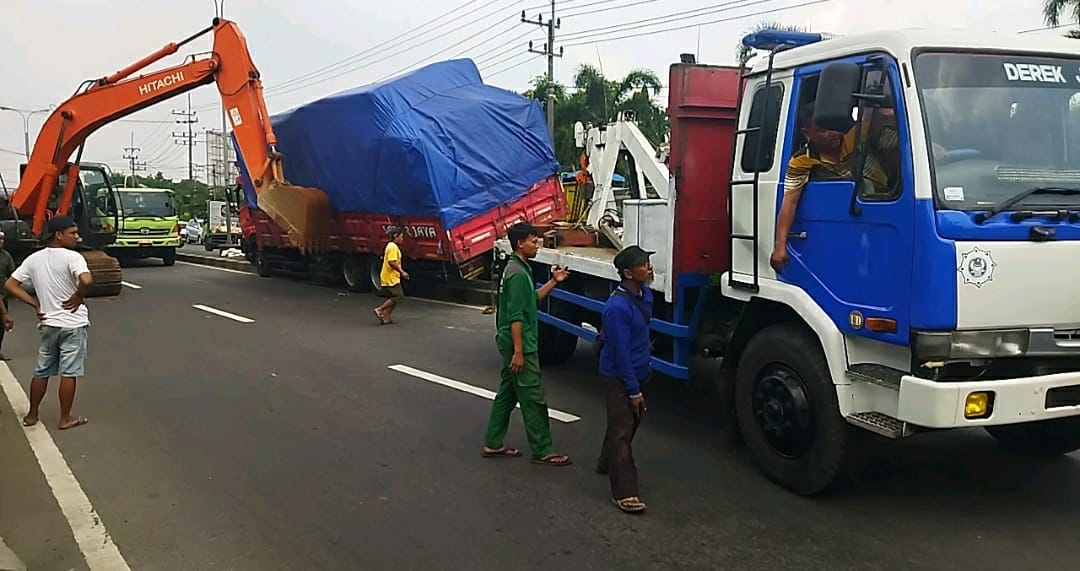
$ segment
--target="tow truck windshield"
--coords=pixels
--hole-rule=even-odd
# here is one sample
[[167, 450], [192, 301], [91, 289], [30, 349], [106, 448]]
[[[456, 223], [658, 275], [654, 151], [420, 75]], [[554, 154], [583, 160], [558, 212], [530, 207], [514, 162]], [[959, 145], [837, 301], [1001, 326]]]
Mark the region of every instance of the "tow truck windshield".
[[938, 207], [950, 210], [991, 211], [1006, 203], [1012, 209], [1080, 209], [1080, 192], [1026, 192], [1032, 189], [1072, 189], [1080, 186], [1080, 59], [1050, 58], [1022, 55], [922, 52], [915, 58], [915, 70], [923, 107], [926, 130], [933, 149], [933, 184]]

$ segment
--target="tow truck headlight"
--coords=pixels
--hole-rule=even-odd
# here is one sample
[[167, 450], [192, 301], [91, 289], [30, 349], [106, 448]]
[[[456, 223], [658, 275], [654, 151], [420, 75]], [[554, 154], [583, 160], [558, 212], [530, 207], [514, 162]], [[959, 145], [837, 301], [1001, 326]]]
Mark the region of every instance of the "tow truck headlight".
[[920, 361], [936, 360], [979, 359], [1021, 356], [1027, 352], [1029, 340], [1029, 331], [1025, 329], [1009, 330], [960, 331], [946, 332], [916, 332], [914, 346], [917, 357]]

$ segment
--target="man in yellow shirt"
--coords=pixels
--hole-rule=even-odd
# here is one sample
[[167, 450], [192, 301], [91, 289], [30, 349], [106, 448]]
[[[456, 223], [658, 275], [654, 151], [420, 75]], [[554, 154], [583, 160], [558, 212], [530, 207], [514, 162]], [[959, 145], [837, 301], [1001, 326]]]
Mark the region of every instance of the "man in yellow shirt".
[[388, 232], [390, 239], [385, 249], [380, 277], [381, 285], [389, 298], [374, 311], [381, 324], [388, 324], [392, 322], [390, 318], [391, 314], [396, 307], [404, 298], [403, 289], [401, 283], [402, 279], [409, 279], [409, 275], [403, 268], [402, 263], [403, 259], [400, 247], [404, 240], [404, 231], [398, 227], [392, 227]]
[[882, 197], [889, 195], [892, 185], [891, 176], [897, 173], [899, 143], [894, 110], [890, 108], [880, 109], [878, 123], [872, 131], [869, 118], [862, 123], [861, 134], [854, 126], [845, 133], [821, 129], [813, 118], [814, 103], [806, 103], [799, 109], [798, 120], [801, 131], [806, 140], [806, 146], [792, 155], [788, 163], [784, 184], [784, 193], [776, 227], [774, 247], [769, 263], [778, 273], [788, 266], [787, 238], [795, 219], [799, 200], [807, 183], [813, 180], [850, 178], [855, 167], [856, 150], [855, 141], [857, 136], [868, 143], [868, 151], [863, 168], [863, 186], [866, 195]]

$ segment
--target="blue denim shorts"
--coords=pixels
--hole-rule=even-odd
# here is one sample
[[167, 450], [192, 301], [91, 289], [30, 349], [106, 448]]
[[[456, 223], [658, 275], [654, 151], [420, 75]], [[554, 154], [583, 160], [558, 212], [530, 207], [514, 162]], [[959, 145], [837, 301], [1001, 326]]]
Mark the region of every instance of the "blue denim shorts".
[[84, 375], [84, 364], [87, 352], [88, 326], [73, 328], [62, 328], [41, 325], [39, 329], [40, 339], [39, 352], [34, 378], [46, 378], [55, 376], [68, 377], [80, 377]]

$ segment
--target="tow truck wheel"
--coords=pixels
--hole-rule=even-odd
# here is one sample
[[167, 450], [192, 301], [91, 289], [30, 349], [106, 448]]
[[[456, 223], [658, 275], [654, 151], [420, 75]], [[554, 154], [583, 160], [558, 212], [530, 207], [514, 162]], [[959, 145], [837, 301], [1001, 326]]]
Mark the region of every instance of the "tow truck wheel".
[[751, 339], [742, 355], [736, 372], [735, 407], [738, 424], [756, 464], [769, 479], [798, 494], [806, 496], [815, 495], [838, 486], [845, 481], [853, 428], [840, 416], [836, 392], [829, 373], [826, 359], [816, 339], [805, 329], [794, 324], [779, 324], [767, 328]]
[[1080, 449], [1080, 417], [1068, 417], [1036, 422], [986, 427], [986, 431], [997, 440], [1002, 447], [1011, 452], [1029, 456], [1057, 456], [1069, 453]]
[[171, 266], [175, 265], [176, 259], [176, 252], [174, 249], [170, 249], [162, 256], [164, 266]]
[[566, 363], [574, 354], [578, 343], [578, 337], [546, 323], [540, 323], [538, 331], [538, 355], [541, 366], [558, 365]]

